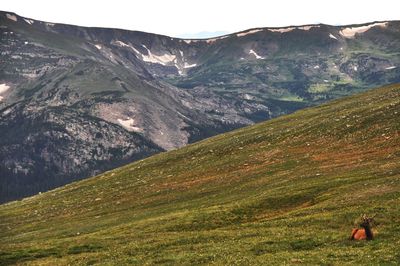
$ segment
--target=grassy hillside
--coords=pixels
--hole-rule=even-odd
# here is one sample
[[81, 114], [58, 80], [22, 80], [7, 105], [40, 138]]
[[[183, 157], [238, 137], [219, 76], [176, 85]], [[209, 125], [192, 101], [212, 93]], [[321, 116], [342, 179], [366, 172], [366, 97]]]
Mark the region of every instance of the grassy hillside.
[[[317, 107], [299, 111], [290, 115], [214, 137], [182, 149], [160, 154], [101, 175], [23, 200], [0, 206], [0, 260], [2, 264], [25, 263], [46, 265], [79, 264], [172, 264], [207, 264], [212, 263], [225, 265], [272, 264], [321, 264], [332, 265], [377, 264], [392, 265], [400, 263], [399, 239], [400, 231], [400, 85], [392, 85]], [[353, 242], [348, 239], [355, 220], [363, 213], [376, 214], [378, 235], [373, 242]]]

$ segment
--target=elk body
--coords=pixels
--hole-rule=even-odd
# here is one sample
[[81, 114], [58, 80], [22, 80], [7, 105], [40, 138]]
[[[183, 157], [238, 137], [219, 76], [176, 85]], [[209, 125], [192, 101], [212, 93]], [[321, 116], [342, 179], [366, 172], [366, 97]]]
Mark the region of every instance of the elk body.
[[374, 220], [373, 221], [373, 217], [368, 217], [364, 214], [362, 217], [360, 225], [361, 229], [356, 228], [352, 230], [351, 238], [349, 239], [354, 240], [372, 240], [374, 236], [374, 235], [371, 229], [371, 225]]

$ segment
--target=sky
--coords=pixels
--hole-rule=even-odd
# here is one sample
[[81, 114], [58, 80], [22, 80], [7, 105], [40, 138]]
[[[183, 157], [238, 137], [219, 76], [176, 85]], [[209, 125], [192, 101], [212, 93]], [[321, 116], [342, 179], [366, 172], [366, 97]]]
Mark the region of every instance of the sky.
[[50, 22], [71, 24], [83, 26], [109, 27], [143, 31], [167, 35], [174, 37], [194, 38], [198, 37], [202, 38], [234, 32], [257, 27], [277, 27], [321, 23], [336, 25], [354, 24], [374, 21], [393, 20], [400, 20], [400, 0], [394, 0], [304, 0], [245, 0], [239, 1], [231, 0], [138, 0], [27, 0], [1, 0], [0, 10], [14, 12], [22, 16]]

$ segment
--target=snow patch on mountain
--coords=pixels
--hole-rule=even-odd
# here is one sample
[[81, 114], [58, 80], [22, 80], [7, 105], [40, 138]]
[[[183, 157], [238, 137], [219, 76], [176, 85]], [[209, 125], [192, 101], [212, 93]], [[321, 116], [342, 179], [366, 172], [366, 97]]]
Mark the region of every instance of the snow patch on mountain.
[[179, 74], [182, 75], [184, 74], [184, 69], [191, 68], [197, 66], [195, 63], [189, 64], [184, 56], [184, 55], [183, 51], [179, 50], [180, 58], [180, 63], [178, 63], [178, 59], [176, 55], [167, 53], [163, 55], [156, 55], [152, 53], [150, 49], [145, 45], [141, 44], [147, 51], [147, 55], [143, 54], [136, 49], [136, 48], [129, 44], [123, 42], [119, 40], [115, 40], [110, 44], [121, 46], [119, 47], [129, 48], [133, 50], [139, 57], [139, 58], [145, 62], [160, 64], [165, 66], [170, 65], [168, 66], [174, 65], [177, 69]]
[[186, 68], [191, 68], [197, 66], [197, 64], [189, 64], [186, 62], [185, 62], [183, 67]]
[[34, 20], [26, 19], [24, 17], [24, 21], [30, 25], [32, 25], [34, 22]]
[[181, 62], [183, 63], [178, 64], [176, 59], [175, 63], [175, 67], [178, 69], [178, 73], [181, 75], [185, 74], [184, 73], [183, 69], [191, 68], [197, 66], [197, 64], [196, 63], [190, 64], [188, 63], [186, 57], [185, 59], [183, 51], [179, 50], [179, 52], [181, 56]]
[[318, 25], [307, 25], [309, 26], [305, 26], [297, 27], [298, 29], [307, 31], [313, 28], [320, 28], [320, 26]]
[[237, 37], [242, 37], [247, 35], [256, 33], [264, 30], [262, 29], [256, 29], [248, 31], [239, 33], [236, 34]]
[[129, 47], [131, 46], [121, 41], [117, 40], [116, 39], [115, 43], [122, 47]]
[[11, 87], [5, 84], [0, 84], [0, 94], [1, 94], [7, 91], [7, 90]]
[[308, 31], [313, 28], [318, 28], [321, 26], [317, 25], [307, 25], [309, 26], [304, 26], [296, 27], [294, 28], [301, 30]]
[[306, 26], [291, 27], [283, 28], [272, 28], [268, 29], [269, 31], [274, 32], [284, 33], [292, 31], [296, 29], [306, 31], [310, 30], [312, 28], [318, 28], [321, 26], [317, 25], [310, 25]]
[[125, 119], [117, 119], [118, 123], [127, 130], [129, 131], [138, 132], [142, 132], [143, 130], [141, 128], [134, 126], [134, 120], [132, 118], [128, 117], [125, 121]]
[[250, 49], [249, 54], [251, 54], [255, 56], [257, 60], [258, 59], [266, 59], [263, 57], [258, 55], [254, 50]]
[[111, 44], [117, 45], [121, 47], [126, 47], [131, 49], [137, 54], [143, 55], [136, 49], [136, 48], [131, 45], [130, 45], [118, 40], [117, 40], [112, 43]]
[[15, 15], [9, 14], [7, 12], [6, 16], [7, 18], [16, 22], [17, 22], [17, 17]]
[[163, 55], [158, 55], [152, 54], [152, 53], [145, 45], [141, 45], [147, 50], [148, 54], [149, 55], [145, 55], [141, 54], [142, 56], [142, 60], [146, 62], [157, 63], [163, 65], [167, 65], [167, 64], [175, 61], [176, 59], [176, 55], [174, 55], [166, 53]]
[[246, 93], [246, 95], [245, 93], [242, 97], [246, 100], [252, 100], [255, 98], [251, 95]]
[[333, 39], [338, 40], [331, 32], [329, 35], [329, 37]]
[[289, 27], [291, 28], [287, 28], [271, 29], [267, 29], [272, 32], [277, 32], [282, 33], [289, 32], [295, 29], [294, 27]]
[[[1, 94], [7, 91], [7, 90], [11, 87], [5, 84], [0, 84], [0, 94]], [[1, 102], [4, 98], [3, 96], [0, 96], [0, 100]]]
[[367, 25], [356, 27], [350, 27], [342, 29], [340, 32], [341, 35], [347, 38], [354, 38], [355, 34], [360, 34], [365, 32], [369, 30], [374, 27], [380, 27], [384, 28], [387, 27], [388, 22], [381, 22], [379, 23], [375, 23]]

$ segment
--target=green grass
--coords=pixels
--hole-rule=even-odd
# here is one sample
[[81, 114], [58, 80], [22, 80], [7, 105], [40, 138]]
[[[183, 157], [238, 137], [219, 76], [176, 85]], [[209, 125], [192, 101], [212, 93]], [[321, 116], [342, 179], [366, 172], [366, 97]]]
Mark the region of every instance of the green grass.
[[318, 84], [313, 84], [309, 87], [308, 92], [313, 93], [318, 93], [325, 92], [329, 91], [330, 87], [330, 85], [328, 84], [320, 83], [316, 83]]
[[[29, 198], [0, 206], [0, 260], [3, 265], [22, 263], [41, 265], [90, 265], [97, 264], [134, 265], [155, 264], [280, 265], [284, 264], [327, 265], [395, 265], [400, 263], [400, 215], [400, 85], [392, 85], [336, 101], [208, 139], [175, 151], [160, 154], [124, 167]], [[372, 241], [353, 242], [348, 239], [355, 222], [362, 213], [377, 214], [376, 239]]]

